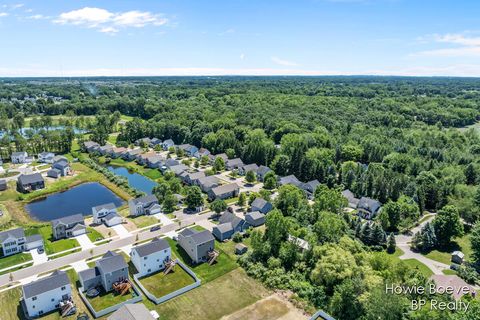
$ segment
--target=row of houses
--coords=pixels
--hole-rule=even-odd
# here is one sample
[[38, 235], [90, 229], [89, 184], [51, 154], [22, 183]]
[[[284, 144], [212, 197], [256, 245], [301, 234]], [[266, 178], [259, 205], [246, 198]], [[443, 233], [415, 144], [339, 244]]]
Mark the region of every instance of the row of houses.
[[[40, 316], [49, 312], [59, 309], [63, 302], [72, 301], [72, 287], [67, 274], [63, 271], [55, 271], [51, 275], [22, 286], [23, 295], [21, 303], [27, 316], [31, 318]], [[122, 255], [108, 250], [100, 259], [96, 261], [94, 267], [78, 272], [78, 279], [83, 292], [93, 288], [105, 292], [113, 291], [116, 283], [129, 281], [129, 272], [128, 265]], [[165, 239], [155, 238], [150, 242], [133, 247], [130, 253], [131, 260], [137, 271], [139, 276], [143, 277], [163, 270], [172, 259], [170, 244]], [[178, 243], [190, 257], [193, 263], [199, 263], [208, 261], [210, 254], [215, 249], [215, 242], [211, 233], [207, 230], [201, 231], [191, 228], [182, 230], [178, 237]], [[115, 313], [110, 316], [116, 319]]]

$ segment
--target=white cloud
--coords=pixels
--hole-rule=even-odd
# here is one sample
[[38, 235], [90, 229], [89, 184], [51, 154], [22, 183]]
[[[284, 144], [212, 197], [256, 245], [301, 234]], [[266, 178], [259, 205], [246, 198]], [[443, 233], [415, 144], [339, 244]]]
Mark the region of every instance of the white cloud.
[[131, 11], [121, 12], [114, 13], [102, 8], [88, 7], [84, 7], [84, 8], [63, 13], [60, 14], [53, 22], [58, 24], [67, 25], [75, 25], [84, 27], [97, 29], [99, 32], [111, 34], [119, 32], [119, 28], [126, 28], [131, 27], [140, 28], [148, 25], [159, 26], [165, 25], [168, 23], [168, 19], [159, 14], [154, 14], [147, 11], [139, 11], [135, 10]]
[[8, 13], [4, 12], [0, 12], [0, 18], [3, 17], [9, 16], [8, 15]]
[[272, 55], [271, 60], [272, 61], [277, 64], [283, 66], [297, 66], [299, 65], [295, 62], [282, 59]]
[[453, 34], [449, 34], [441, 35], [435, 34], [429, 37], [422, 37], [420, 38], [423, 43], [429, 42], [440, 43], [442, 44], [453, 45], [453, 47], [444, 48], [428, 50], [423, 51], [412, 54], [412, 56], [425, 56], [448, 57], [459, 57], [476, 56], [480, 56], [480, 37], [467, 36], [464, 34]]
[[36, 20], [49, 19], [49, 17], [47, 16], [45, 16], [41, 14], [36, 14], [34, 15], [28, 16], [27, 19]]
[[241, 60], [244, 60], [245, 58], [245, 54], [243, 53], [241, 53], [240, 56], [239, 56]]

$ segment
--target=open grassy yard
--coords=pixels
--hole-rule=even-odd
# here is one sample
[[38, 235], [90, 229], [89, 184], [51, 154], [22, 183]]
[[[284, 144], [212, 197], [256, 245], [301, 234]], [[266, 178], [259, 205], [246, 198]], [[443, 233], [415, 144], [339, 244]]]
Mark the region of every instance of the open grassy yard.
[[154, 274], [140, 279], [140, 281], [147, 290], [158, 298], [182, 288], [195, 282], [193, 278], [182, 268], [179, 265], [175, 266], [173, 271], [172, 271], [166, 275], [163, 272], [163, 270]]
[[19, 253], [10, 256], [4, 257], [0, 257], [0, 269], [2, 269], [16, 265], [22, 263], [27, 262], [32, 260], [32, 257], [30, 253]]
[[89, 227], [87, 227], [87, 235], [90, 240], [90, 241], [94, 242], [99, 240], [104, 239], [103, 235], [99, 232], [93, 228]]
[[11, 224], [11, 219], [12, 221], [11, 215], [7, 209], [6, 206], [0, 203], [0, 211], [2, 214], [0, 217], [0, 230], [4, 230], [9, 229], [9, 228]]
[[218, 319], [224, 316], [244, 308], [269, 295], [269, 292], [260, 284], [248, 276], [242, 269], [238, 268], [208, 283], [204, 283], [199, 287], [157, 306], [149, 301], [143, 301], [149, 309], [155, 309], [161, 316], [161, 320], [180, 319], [188, 319], [203, 320]]
[[450, 265], [451, 263], [451, 252], [458, 250], [462, 251], [465, 255], [465, 260], [469, 260], [472, 252], [469, 238], [468, 234], [461, 237], [455, 239], [449, 247], [442, 250], [433, 250], [425, 255], [426, 257], [439, 262]]
[[160, 222], [155, 217], [143, 215], [145, 216], [131, 217], [130, 216], [131, 221], [138, 227], [136, 228], [143, 228]]
[[102, 310], [111, 306], [121, 303], [130, 299], [131, 299], [136, 296], [136, 292], [135, 294], [133, 290], [130, 290], [130, 293], [128, 293], [122, 296], [122, 295], [114, 293], [114, 291], [110, 292], [107, 293], [103, 292], [98, 296], [93, 298], [87, 298], [90, 303], [95, 310], [98, 311]]
[[217, 259], [216, 263], [212, 265], [208, 265], [208, 263], [203, 263], [196, 265], [192, 265], [191, 260], [187, 253], [172, 239], [166, 238], [170, 245], [175, 256], [182, 260], [201, 280], [202, 284], [213, 280], [239, 267], [237, 263], [236, 263], [235, 259], [226, 253], [219, 247], [218, 242], [216, 242], [216, 250], [218, 250], [220, 254]]
[[419, 261], [415, 259], [405, 259], [407, 260], [403, 260], [405, 264], [414, 269], [418, 269], [424, 276], [428, 278], [433, 275], [433, 273], [426, 265]]
[[53, 240], [52, 235], [52, 231], [51, 226], [47, 225], [39, 227], [32, 227], [25, 230], [26, 235], [41, 234], [44, 240], [46, 254], [50, 254], [57, 253], [63, 251], [74, 248], [79, 247], [79, 242], [75, 239], [69, 239]]

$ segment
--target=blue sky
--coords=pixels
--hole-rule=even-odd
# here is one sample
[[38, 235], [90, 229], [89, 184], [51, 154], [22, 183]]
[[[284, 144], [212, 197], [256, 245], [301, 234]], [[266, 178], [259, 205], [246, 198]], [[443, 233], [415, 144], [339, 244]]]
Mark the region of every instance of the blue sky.
[[453, 76], [480, 76], [480, 1], [416, 0], [245, 0], [201, 1], [197, 0], [99, 1], [0, 1], [0, 76], [37, 76], [218, 75], [230, 74], [249, 75], [310, 75], [355, 74]]

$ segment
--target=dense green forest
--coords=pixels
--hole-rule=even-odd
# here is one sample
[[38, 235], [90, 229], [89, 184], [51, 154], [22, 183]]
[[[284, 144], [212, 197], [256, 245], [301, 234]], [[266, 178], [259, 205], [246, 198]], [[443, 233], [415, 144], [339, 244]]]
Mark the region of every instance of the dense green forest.
[[[169, 77], [163, 78], [113, 78], [57, 80], [49, 79], [4, 79], [0, 84], [0, 131], [5, 131], [0, 143], [3, 158], [15, 148], [65, 150], [74, 138], [73, 128], [84, 128], [91, 133], [90, 139], [103, 144], [118, 127], [117, 145], [127, 145], [142, 137], [172, 138], [176, 144], [189, 143], [209, 149], [215, 154], [225, 152], [231, 157], [240, 156], [244, 162], [268, 165], [280, 176], [293, 174], [303, 181], [318, 179], [323, 185], [315, 194], [314, 204], [310, 205], [298, 188], [288, 186], [279, 188], [274, 211], [268, 215], [266, 232], [255, 232], [251, 235], [253, 250], [240, 261], [248, 273], [272, 287], [293, 290], [298, 296], [317, 308], [324, 308], [340, 319], [391, 319], [463, 319], [468, 315], [416, 312], [408, 312], [408, 298], [390, 297], [383, 293], [384, 283], [425, 284], [428, 280], [417, 271], [413, 271], [380, 250], [392, 245], [385, 234], [409, 229], [425, 211], [440, 212], [431, 227], [438, 239], [429, 249], [447, 244], [454, 237], [464, 233], [458, 217], [469, 227], [480, 219], [480, 192], [477, 186], [480, 180], [480, 137], [474, 126], [480, 118], [480, 79], [460, 78], [340, 77]], [[372, 197], [385, 205], [376, 225], [365, 224], [341, 212], [344, 203], [339, 191], [349, 188], [358, 196]], [[49, 121], [41, 120], [56, 115], [68, 115], [58, 131], [58, 143], [50, 142]], [[307, 239], [313, 248], [301, 254], [287, 240], [288, 234]], [[27, 118], [39, 118], [33, 122], [38, 130], [25, 139], [18, 132]], [[120, 115], [132, 116], [132, 120], [120, 125]], [[453, 221], [458, 230], [448, 233], [449, 221]], [[478, 311], [478, 304], [470, 310]]]

